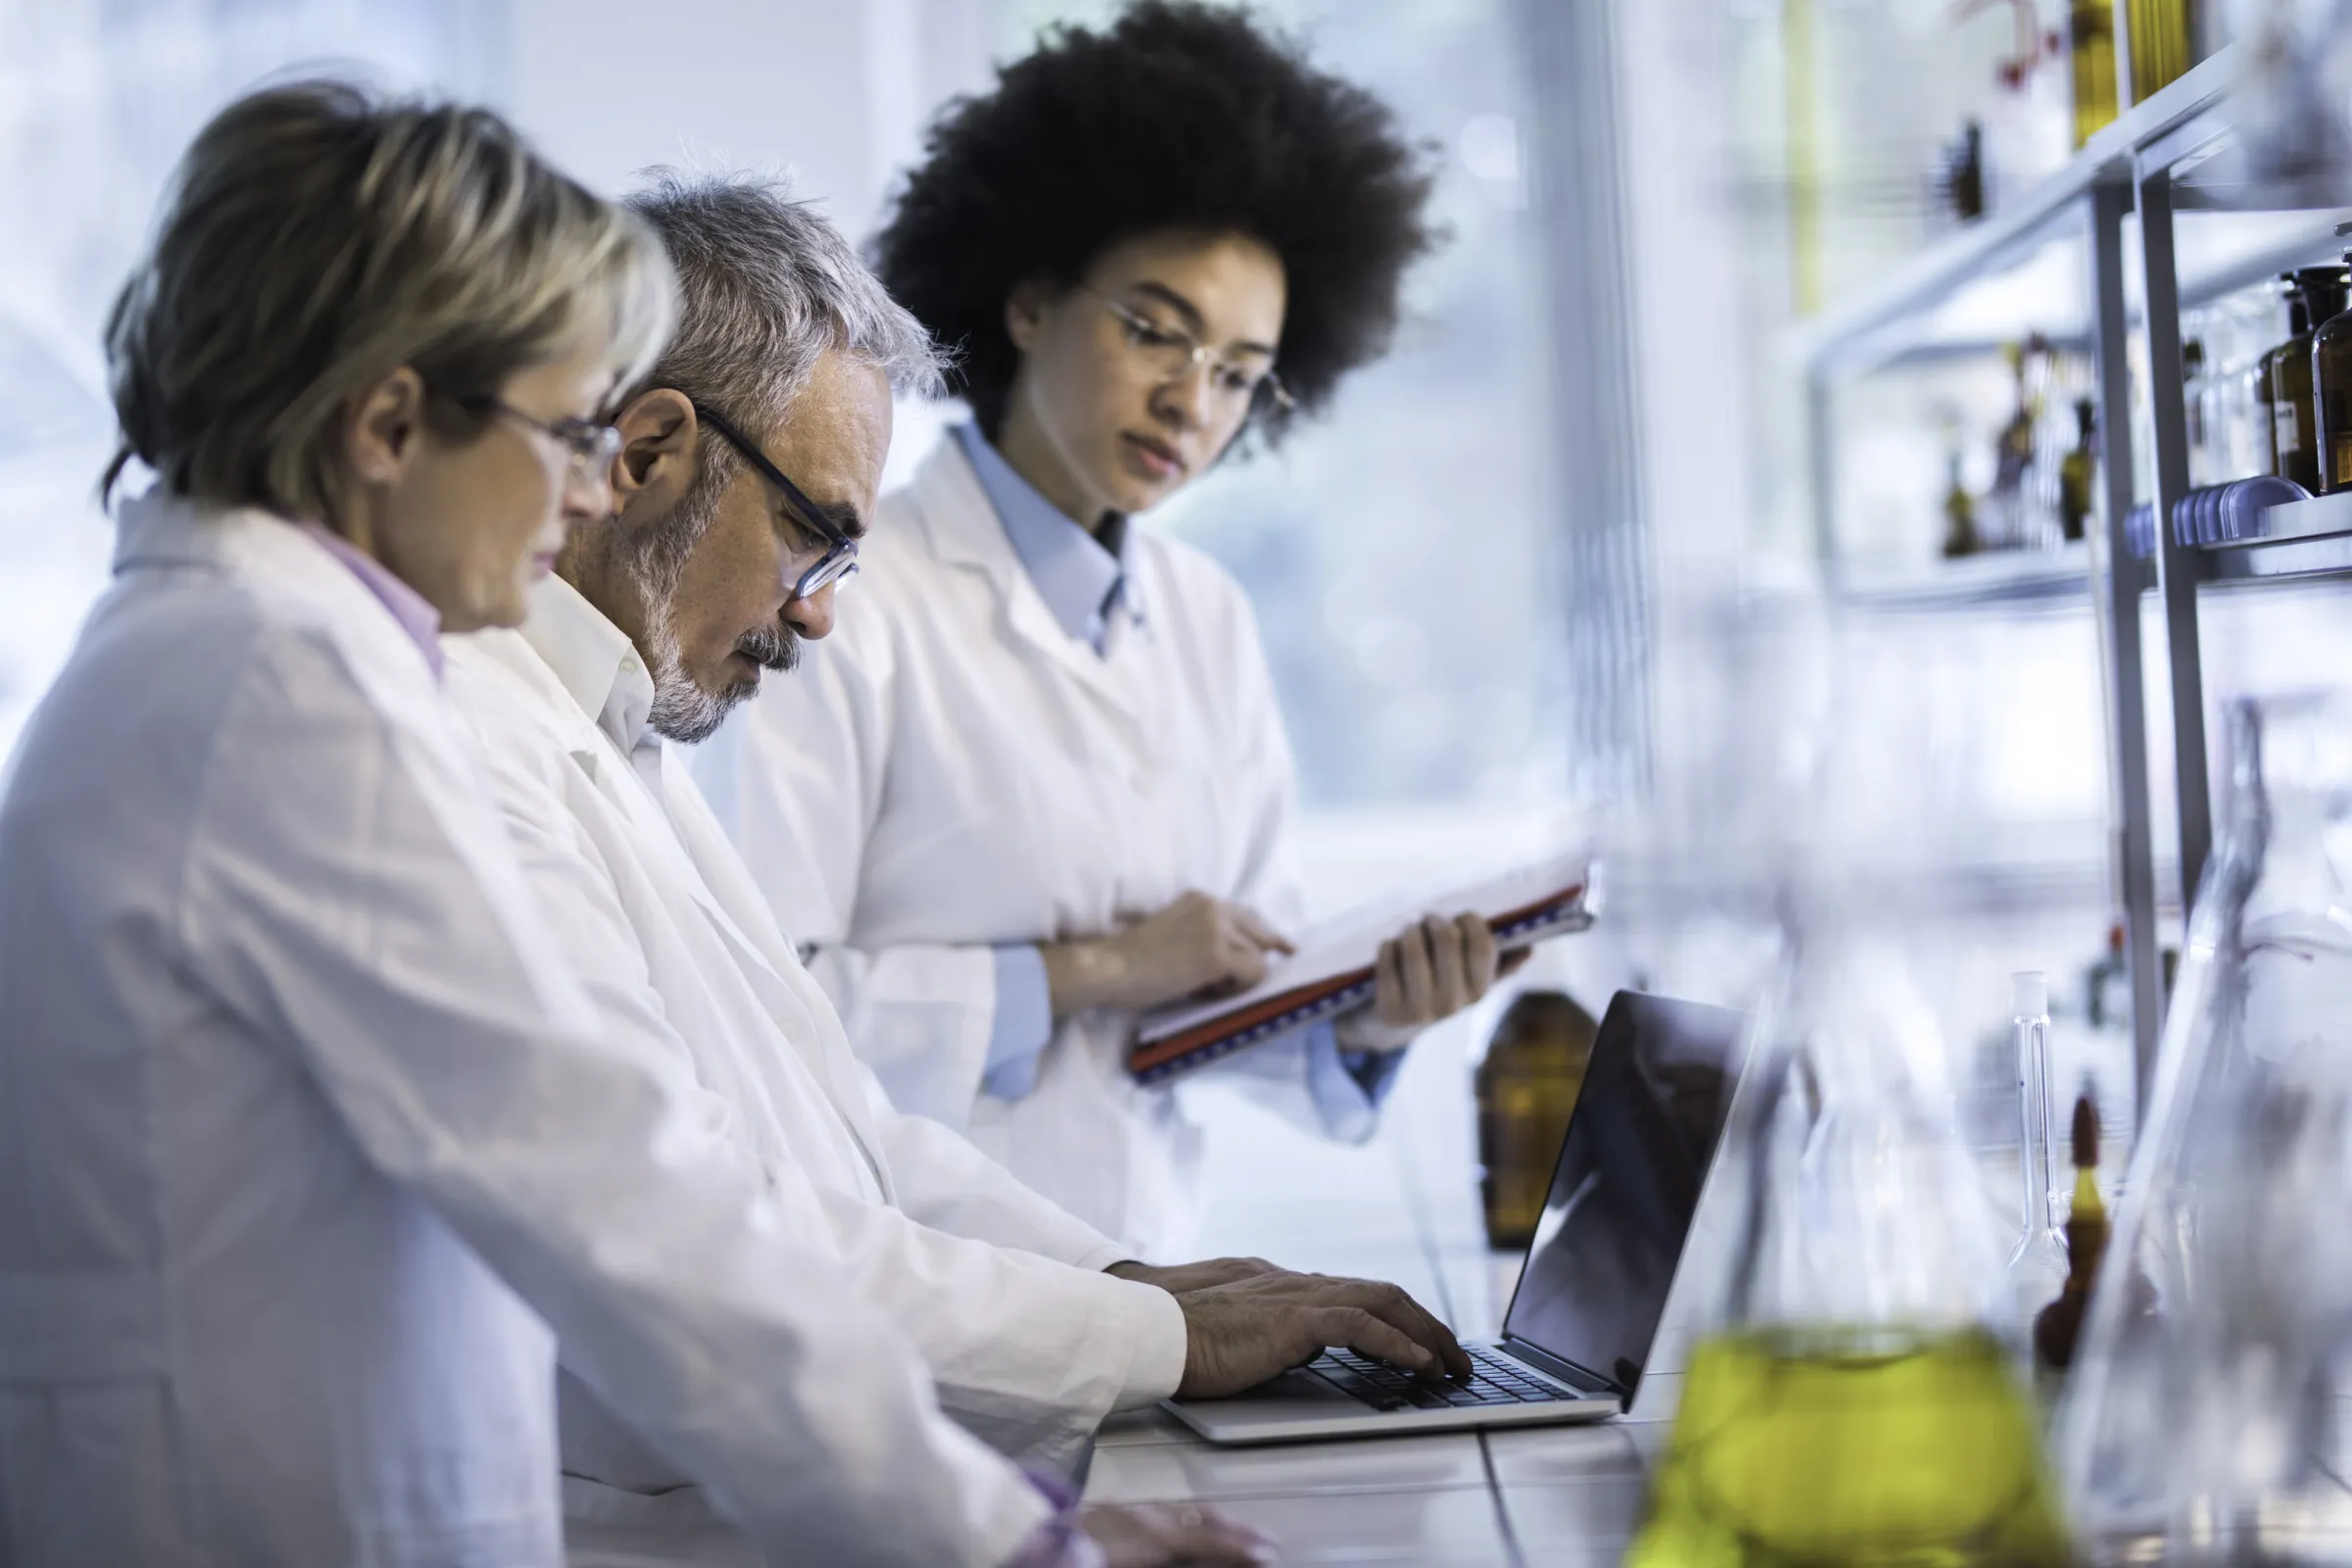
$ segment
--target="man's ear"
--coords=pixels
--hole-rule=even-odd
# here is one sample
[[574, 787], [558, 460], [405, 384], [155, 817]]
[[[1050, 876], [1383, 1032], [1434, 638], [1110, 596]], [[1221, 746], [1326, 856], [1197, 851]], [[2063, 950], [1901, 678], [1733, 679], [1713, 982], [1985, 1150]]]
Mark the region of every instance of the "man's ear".
[[625, 526], [637, 520], [663, 518], [683, 501], [698, 471], [701, 429], [691, 400], [676, 388], [653, 388], [630, 400], [612, 420], [622, 437], [622, 447], [613, 460], [611, 477], [615, 510]]
[[397, 481], [414, 452], [422, 419], [426, 393], [420, 377], [412, 368], [402, 366], [346, 401], [343, 412], [343, 450], [352, 476], [363, 484], [389, 484]]

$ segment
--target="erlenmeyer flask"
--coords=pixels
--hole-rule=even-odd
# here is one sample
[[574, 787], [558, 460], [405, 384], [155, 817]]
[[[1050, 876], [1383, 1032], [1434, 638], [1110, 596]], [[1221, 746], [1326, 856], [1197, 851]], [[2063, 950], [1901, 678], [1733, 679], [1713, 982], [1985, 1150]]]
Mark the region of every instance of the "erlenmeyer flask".
[[1991, 1333], [2003, 1271], [2002, 1242], [1954, 1123], [1941, 1046], [1891, 947], [1835, 932], [1799, 935], [1784, 1003], [1761, 1014], [1710, 1201], [1741, 1217], [1712, 1285], [1697, 1285], [1707, 1324], [1691, 1356], [1673, 1435], [1629, 1561], [1646, 1568], [1692, 1564], [2062, 1564], [2066, 1539], [2042, 1461], [2035, 1417], [2009, 1353]]
[[2155, 1082], [2055, 1437], [2057, 1458], [2090, 1555], [2099, 1559], [2250, 1562], [2352, 1562], [2352, 1494], [2343, 1401], [2352, 1397], [2352, 1253], [2343, 1234], [2352, 1210], [2352, 710], [2339, 698], [2310, 697], [2234, 705], [2228, 724], [2230, 770], [2222, 833], [2201, 889], [2163, 1039]]

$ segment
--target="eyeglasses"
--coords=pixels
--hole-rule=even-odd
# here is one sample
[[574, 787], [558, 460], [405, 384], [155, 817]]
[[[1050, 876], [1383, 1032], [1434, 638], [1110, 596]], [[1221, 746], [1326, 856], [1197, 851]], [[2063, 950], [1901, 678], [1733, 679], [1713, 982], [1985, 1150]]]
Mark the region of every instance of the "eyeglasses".
[[1083, 282], [1075, 287], [1101, 302], [1121, 325], [1123, 340], [1138, 362], [1149, 367], [1163, 384], [1180, 380], [1203, 364], [1210, 368], [1212, 389], [1227, 403], [1248, 405], [1253, 410], [1269, 406], [1287, 411], [1296, 406], [1294, 397], [1271, 367], [1256, 368], [1218, 354], [1182, 326], [1162, 322]]
[[459, 406], [478, 415], [497, 413], [508, 416], [554, 439], [566, 455], [569, 476], [574, 482], [589, 483], [599, 480], [622, 448], [622, 435], [616, 427], [587, 419], [567, 416], [552, 420], [544, 420], [490, 394], [455, 400]]
[[819, 559], [800, 574], [789, 595], [792, 600], [805, 600], [858, 571], [858, 545], [830, 522], [823, 511], [759, 450], [756, 444], [730, 421], [699, 401], [690, 400], [699, 419], [718, 432], [760, 475], [781, 494], [802, 524], [824, 540], [828, 547]]

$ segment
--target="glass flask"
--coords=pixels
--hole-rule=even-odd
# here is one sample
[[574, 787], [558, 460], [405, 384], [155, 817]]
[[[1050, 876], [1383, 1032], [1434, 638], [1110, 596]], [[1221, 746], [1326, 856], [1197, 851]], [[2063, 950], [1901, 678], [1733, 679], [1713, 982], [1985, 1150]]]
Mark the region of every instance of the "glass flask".
[[2054, 1087], [2051, 1079], [2047, 979], [2041, 972], [2021, 972], [2012, 976], [2012, 1026], [2019, 1086], [2022, 1208], [2020, 1234], [2009, 1251], [2004, 1280], [2009, 1328], [2023, 1349], [2035, 1315], [2059, 1295], [2069, 1274], [2069, 1254], [2064, 1233], [2066, 1200], [2053, 1195], [2051, 1178]]
[[2352, 1205], [2352, 709], [2340, 697], [2311, 696], [2233, 705], [2229, 713], [2225, 821], [2193, 911], [2152, 1089], [2053, 1443], [2092, 1561], [2352, 1563], [2352, 1453], [2343, 1413], [2352, 1392], [2352, 1252], [2342, 1236]]
[[1991, 1331], [2002, 1273], [2002, 1240], [1956, 1128], [1940, 1042], [1891, 945], [1852, 925], [1831, 934], [1806, 921], [1781, 1003], [1760, 1014], [1708, 1200], [1734, 1216], [1735, 1239], [1693, 1283], [1700, 1327], [1667, 1451], [1656, 1469], [1647, 1514], [1626, 1559], [1640, 1568], [1693, 1564], [2062, 1565], [2066, 1536], [2043, 1465], [2036, 1415], [2008, 1348]]

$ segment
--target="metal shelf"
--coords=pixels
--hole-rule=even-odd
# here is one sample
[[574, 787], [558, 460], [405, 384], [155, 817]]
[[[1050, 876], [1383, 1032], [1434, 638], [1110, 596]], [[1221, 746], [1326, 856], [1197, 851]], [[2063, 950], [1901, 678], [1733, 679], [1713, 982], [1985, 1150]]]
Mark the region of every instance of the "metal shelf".
[[2024, 264], [2064, 229], [2082, 224], [2082, 197], [2100, 185], [2128, 185], [2140, 150], [2174, 137], [2196, 145], [2197, 132], [2237, 75], [2237, 52], [2233, 46], [2214, 56], [2100, 130], [2068, 164], [1987, 218], [1922, 253], [1867, 297], [1819, 318], [1794, 334], [1794, 351], [1811, 375], [1846, 374], [1901, 353], [1900, 327], [1972, 281], [2008, 272]]
[[2221, 586], [2352, 574], [2352, 492], [2338, 492], [2267, 509], [2261, 515], [2267, 532], [2259, 539], [2233, 541], [2203, 547], [2202, 577], [2205, 584]]
[[2048, 550], [1992, 552], [1917, 568], [1877, 571], [1849, 568], [1841, 572], [1835, 588], [1839, 601], [1855, 608], [1898, 612], [1962, 611], [2088, 600], [2091, 580], [2088, 544], [2077, 541]]

